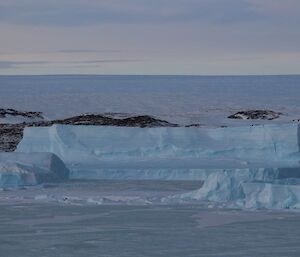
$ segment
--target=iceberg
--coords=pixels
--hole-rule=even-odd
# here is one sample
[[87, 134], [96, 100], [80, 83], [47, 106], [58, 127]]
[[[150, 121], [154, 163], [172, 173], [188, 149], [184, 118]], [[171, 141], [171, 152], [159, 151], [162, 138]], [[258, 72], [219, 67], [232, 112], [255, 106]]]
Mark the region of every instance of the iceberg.
[[51, 153], [17, 153], [13, 152], [11, 153], [0, 153], [0, 188], [4, 188], [34, 185], [41, 183], [48, 182], [58, 182], [67, 179], [69, 175], [69, 171], [64, 164], [55, 154]]
[[17, 148], [17, 152], [29, 154], [33, 152], [50, 152], [56, 155], [63, 161], [70, 171], [70, 179], [109, 179], [200, 180], [204, 182], [200, 189], [183, 194], [164, 198], [163, 201], [204, 201], [224, 204], [232, 207], [255, 208], [300, 208], [300, 162], [299, 144], [300, 130], [298, 124], [276, 124], [244, 127], [214, 128], [185, 128], [181, 127], [143, 128], [56, 125], [49, 127], [34, 127], [25, 129], [23, 138]]
[[300, 168], [251, 168], [249, 169], [228, 169], [211, 171], [208, 176], [204, 179], [204, 183], [201, 188], [187, 193], [163, 198], [163, 202], [167, 203], [196, 201], [201, 201], [220, 204], [220, 206], [232, 207], [256, 209], [264, 208], [277, 209], [300, 209]]
[[[245, 196], [244, 199], [244, 208], [252, 208], [259, 209], [257, 208], [278, 209], [300, 209], [300, 180], [298, 179], [293, 181], [274, 181], [267, 183], [252, 182], [244, 183], [242, 185]], [[297, 171], [300, 172], [300, 170]]]
[[186, 168], [202, 168], [208, 166], [214, 168], [227, 166], [236, 167], [241, 166], [254, 167], [293, 167], [299, 165], [299, 126], [295, 124], [286, 124], [282, 125], [265, 125], [245, 127], [217, 128], [213, 129], [195, 128], [172, 128], [168, 127], [158, 128], [137, 128], [119, 127], [54, 125], [50, 127], [41, 127], [25, 128], [23, 138], [17, 148], [17, 152], [51, 152], [55, 154], [67, 165], [90, 167], [107, 168], [134, 168], [138, 167], [149, 168], [175, 168], [179, 166]]

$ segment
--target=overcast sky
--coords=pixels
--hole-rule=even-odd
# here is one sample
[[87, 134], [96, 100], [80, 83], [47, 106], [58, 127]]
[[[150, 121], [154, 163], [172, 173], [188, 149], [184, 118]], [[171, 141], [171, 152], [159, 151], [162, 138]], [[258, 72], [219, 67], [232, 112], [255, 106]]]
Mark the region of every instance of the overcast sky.
[[223, 74], [300, 74], [300, 0], [294, 0], [0, 0], [0, 74], [197, 74], [202, 75]]

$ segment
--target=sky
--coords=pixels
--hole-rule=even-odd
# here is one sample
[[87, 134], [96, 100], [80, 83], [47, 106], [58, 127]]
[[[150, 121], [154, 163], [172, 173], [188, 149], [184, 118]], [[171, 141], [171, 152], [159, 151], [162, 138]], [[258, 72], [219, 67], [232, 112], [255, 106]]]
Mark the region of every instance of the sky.
[[300, 74], [300, 0], [295, 0], [0, 0], [0, 75], [11, 74], [137, 74], [212, 75], [284, 74]]

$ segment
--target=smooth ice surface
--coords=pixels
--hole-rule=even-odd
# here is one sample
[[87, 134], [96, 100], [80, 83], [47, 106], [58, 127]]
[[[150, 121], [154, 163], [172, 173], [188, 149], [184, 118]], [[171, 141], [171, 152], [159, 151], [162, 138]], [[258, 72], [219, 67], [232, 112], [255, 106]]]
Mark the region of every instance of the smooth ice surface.
[[299, 227], [300, 218], [299, 213], [270, 211], [253, 212], [230, 210], [206, 209], [196, 205], [150, 206], [114, 206], [110, 205], [90, 206], [82, 206], [78, 205], [64, 206], [53, 204], [19, 204], [1, 205], [0, 220], [0, 235], [1, 255], [8, 257], [20, 256], [25, 257], [83, 257], [105, 257], [109, 256], [118, 257], [184, 257], [277, 257], [299, 257], [300, 248], [299, 243], [300, 232]]
[[200, 188], [203, 182], [201, 181], [183, 181], [131, 180], [109, 180], [68, 180], [60, 183], [50, 182], [35, 186], [23, 187], [23, 190], [5, 190], [0, 193], [0, 205], [9, 203], [13, 204], [24, 203], [32, 204], [43, 203], [48, 203], [66, 205], [80, 205], [84, 206], [89, 205], [162, 205], [161, 199], [165, 197], [188, 192]]
[[14, 152], [10, 153], [0, 153], [0, 187], [4, 188], [30, 185], [34, 185], [39, 183], [46, 182], [61, 181], [68, 178], [69, 172], [62, 161], [53, 153], [17, 153]]

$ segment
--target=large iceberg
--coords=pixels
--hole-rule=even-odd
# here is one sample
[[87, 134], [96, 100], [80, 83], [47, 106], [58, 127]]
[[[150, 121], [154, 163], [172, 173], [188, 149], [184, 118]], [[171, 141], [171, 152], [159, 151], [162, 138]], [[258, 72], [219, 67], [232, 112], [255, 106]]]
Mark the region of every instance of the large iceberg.
[[34, 185], [45, 182], [58, 182], [67, 179], [69, 175], [69, 171], [64, 164], [55, 154], [51, 153], [17, 153], [13, 152], [11, 153], [0, 153], [0, 188], [17, 187], [21, 186]]
[[256, 208], [268, 207], [285, 208], [298, 208], [300, 200], [300, 185], [297, 181], [300, 177], [299, 128], [298, 124], [283, 124], [279, 125], [264, 125], [245, 127], [217, 128], [213, 129], [203, 128], [138, 128], [87, 126], [73, 126], [55, 125], [51, 127], [39, 128], [25, 128], [24, 137], [16, 151], [25, 153], [38, 152], [52, 152], [62, 160], [70, 170], [70, 178], [77, 179], [145, 179], [176, 180], [202, 180], [205, 184], [198, 190], [169, 198], [165, 197], [164, 201], [177, 201], [197, 200], [229, 204], [233, 206]]
[[17, 148], [18, 152], [53, 152], [67, 164], [79, 164], [90, 165], [102, 163], [99, 168], [106, 166], [113, 168], [125, 167], [134, 169], [139, 163], [146, 167], [157, 168], [178, 167], [178, 163], [185, 162], [184, 167], [202, 167], [213, 162], [232, 162], [232, 166], [242, 165], [270, 167], [291, 167], [299, 165], [299, 128], [297, 124], [289, 124], [285, 125], [266, 125], [245, 127], [206, 129], [196, 128], [138, 128], [116, 127], [86, 126], [74, 126], [56, 125], [49, 127], [25, 128], [23, 139]]

